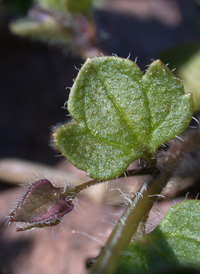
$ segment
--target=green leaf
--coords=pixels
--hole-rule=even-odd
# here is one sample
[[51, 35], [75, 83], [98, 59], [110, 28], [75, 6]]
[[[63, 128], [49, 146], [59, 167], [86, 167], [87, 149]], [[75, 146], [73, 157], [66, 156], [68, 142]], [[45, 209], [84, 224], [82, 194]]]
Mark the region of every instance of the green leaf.
[[55, 142], [58, 148], [67, 159], [79, 168], [86, 171], [90, 177], [103, 180], [114, 178], [122, 174], [133, 160], [140, 158], [150, 161], [154, 156], [156, 149], [164, 142], [173, 138], [184, 130], [188, 125], [191, 119], [193, 111], [193, 100], [190, 94], [185, 95], [182, 84], [161, 61], [155, 61], [149, 67], [144, 76], [137, 64], [129, 60], [115, 57], [100, 57], [96, 58], [88, 59], [80, 71], [70, 93], [68, 104], [68, 110], [72, 117], [75, 121], [59, 128], [54, 134]]
[[[44, 13], [41, 13], [37, 15], [42, 19], [37, 21], [29, 18], [20, 19], [13, 22], [9, 26], [11, 31], [15, 34], [24, 37], [31, 38], [42, 41], [43, 42], [47, 42], [45, 41], [55, 44], [66, 44], [71, 45], [72, 43], [71, 34], [70, 29], [65, 28], [64, 30], [55, 19], [55, 18], [51, 16]], [[73, 47], [75, 47], [74, 44]]]
[[[196, 200], [189, 200], [176, 205], [170, 209], [164, 218], [155, 230], [151, 233], [145, 236], [141, 240], [137, 240], [132, 243], [130, 243], [122, 259], [119, 267], [117, 273], [135, 273], [139, 274], [148, 273], [163, 273], [162, 270], [166, 270], [169, 266], [174, 267], [179, 267], [184, 270], [185, 267], [191, 267], [196, 269], [200, 269], [200, 201]], [[160, 270], [160, 272], [155, 272], [156, 268]], [[193, 273], [191, 270], [185, 273]], [[181, 274], [186, 272], [177, 272]]]
[[66, 0], [66, 5], [67, 9], [71, 12], [87, 12], [91, 7], [93, 0]]
[[61, 11], [66, 10], [66, 0], [35, 0], [36, 4], [38, 4], [40, 7], [48, 9]]
[[37, 2], [41, 7], [50, 9], [54, 10], [63, 11], [63, 10], [71, 12], [86, 12], [91, 8], [92, 2], [95, 0], [36, 0], [36, 4]]

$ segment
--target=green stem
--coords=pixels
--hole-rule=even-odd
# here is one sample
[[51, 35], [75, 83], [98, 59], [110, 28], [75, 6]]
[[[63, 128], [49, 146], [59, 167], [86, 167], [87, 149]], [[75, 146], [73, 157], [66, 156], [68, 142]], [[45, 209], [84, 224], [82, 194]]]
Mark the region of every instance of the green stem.
[[157, 173], [155, 172], [146, 180], [137, 195], [131, 200], [129, 205], [124, 212], [118, 222], [111, 234], [105, 246], [99, 256], [97, 260], [92, 269], [91, 274], [112, 274], [116, 273], [117, 268], [119, 264], [121, 258], [131, 239], [136, 232], [141, 222], [147, 215], [151, 209], [153, 204], [166, 185], [169, 180], [172, 176], [177, 166], [179, 161], [183, 154], [181, 151], [181, 147], [184, 144], [181, 144], [180, 148], [179, 153], [175, 154], [173, 152], [178, 148], [174, 146], [159, 160], [159, 162], [157, 165], [158, 170], [162, 170], [162, 172]]
[[160, 193], [165, 185], [167, 180], [163, 180], [162, 176], [163, 175], [159, 173], [154, 179], [152, 176], [147, 179], [135, 197], [130, 202], [129, 206], [128, 206], [119, 220], [107, 242], [96, 262], [92, 270], [91, 274], [111, 274], [115, 273], [124, 250], [125, 250], [132, 237], [137, 230], [139, 225], [141, 221], [146, 215], [150, 210], [155, 200], [157, 199], [156, 194]]
[[[142, 169], [138, 169], [128, 170], [126, 171], [120, 176], [118, 178], [130, 177], [135, 176], [142, 176], [152, 174], [154, 173], [154, 169], [150, 168], [140, 168]], [[94, 180], [89, 181], [77, 186], [75, 186], [75, 190], [73, 191], [77, 194], [76, 195], [83, 190], [90, 187], [101, 183], [105, 183], [107, 181], [103, 180], [98, 180], [94, 179]], [[110, 179], [108, 182], [111, 181]]]

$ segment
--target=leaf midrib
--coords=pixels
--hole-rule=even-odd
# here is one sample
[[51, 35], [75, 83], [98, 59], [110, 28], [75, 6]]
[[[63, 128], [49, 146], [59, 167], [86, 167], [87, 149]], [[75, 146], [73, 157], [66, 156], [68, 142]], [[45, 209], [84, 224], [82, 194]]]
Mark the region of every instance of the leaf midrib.
[[[138, 134], [134, 132], [134, 128], [131, 125], [129, 121], [126, 117], [127, 116], [123, 109], [119, 107], [116, 103], [114, 99], [110, 94], [106, 85], [102, 79], [102, 78], [98, 72], [94, 65], [91, 65], [93, 69], [93, 72], [95, 72], [101, 83], [105, 90], [105, 92], [107, 96], [110, 100], [114, 106], [117, 110], [120, 116], [127, 126], [133, 135], [133, 136], [136, 140], [136, 141], [140, 146], [141, 147], [146, 148], [147, 146], [143, 145], [145, 144], [138, 140]], [[130, 149], [134, 149], [133, 148], [131, 145], [131, 144], [127, 146], [127, 144], [126, 143], [126, 147]], [[88, 129], [91, 134], [96, 137], [90, 130], [87, 125], [87, 129]], [[120, 144], [116, 143], [112, 143], [118, 146]], [[87, 124], [87, 120], [85, 115], [85, 119], [86, 123]], [[150, 143], [151, 142], [146, 142], [146, 144]], [[111, 143], [110, 141], [107, 143]], [[124, 150], [124, 145], [123, 148]], [[100, 138], [101, 140], [101, 137]]]

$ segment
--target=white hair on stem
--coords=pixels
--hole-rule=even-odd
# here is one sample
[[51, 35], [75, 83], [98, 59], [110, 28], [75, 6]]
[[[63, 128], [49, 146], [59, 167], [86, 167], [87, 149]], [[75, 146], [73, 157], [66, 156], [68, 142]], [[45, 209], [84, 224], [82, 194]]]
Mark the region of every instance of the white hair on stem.
[[113, 222], [108, 220], [102, 219], [101, 218], [101, 222], [106, 223], [110, 225], [115, 226], [116, 225], [116, 221], [113, 220]]
[[79, 234], [80, 234], [84, 236], [85, 236], [91, 240], [93, 240], [98, 243], [102, 245], [103, 247], [104, 243], [102, 241], [97, 238], [93, 236], [88, 234], [88, 233], [81, 231], [76, 230], [72, 230], [71, 233], [76, 234], [74, 233]]
[[102, 233], [98, 233], [99, 236], [105, 237], [109, 237], [109, 234]]

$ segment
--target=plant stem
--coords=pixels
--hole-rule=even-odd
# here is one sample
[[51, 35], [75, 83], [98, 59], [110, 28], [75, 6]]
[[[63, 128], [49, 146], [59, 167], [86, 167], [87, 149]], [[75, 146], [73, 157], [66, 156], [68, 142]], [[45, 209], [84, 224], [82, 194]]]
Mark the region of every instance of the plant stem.
[[159, 161], [157, 165], [157, 170], [163, 170], [157, 174], [155, 168], [153, 174], [146, 180], [140, 190], [134, 198], [130, 200], [130, 204], [125, 210], [111, 234], [105, 246], [99, 256], [97, 260], [92, 269], [91, 274], [115, 274], [123, 253], [127, 247], [133, 236], [137, 231], [138, 227], [143, 219], [148, 214], [151, 209], [153, 204], [166, 185], [176, 169], [180, 159], [183, 155], [181, 148], [184, 144], [181, 144], [180, 148], [179, 153], [174, 154], [173, 152], [178, 148], [175, 146], [164, 155]]
[[[142, 169], [138, 169], [128, 170], [126, 171], [120, 176], [118, 178], [130, 177], [135, 176], [141, 176], [148, 175], [154, 173], [154, 169], [150, 168], [140, 168]], [[107, 181], [103, 180], [99, 180], [95, 179], [84, 183], [77, 186], [75, 186], [75, 193], [77, 194], [83, 190], [90, 187], [101, 183], [105, 183]], [[108, 180], [108, 182], [110, 181], [112, 180]]]
[[144, 216], [149, 212], [154, 202], [157, 198], [155, 194], [157, 194], [161, 192], [166, 183], [166, 180], [163, 180], [162, 175], [159, 173], [156, 177], [150, 176], [145, 182], [141, 188], [139, 192], [130, 202], [129, 206], [128, 206], [119, 220], [101, 253], [94, 266], [91, 273], [100, 274], [100, 273], [109, 274], [115, 273], [121, 257], [123, 253], [135, 232], [136, 232], [139, 225]]

